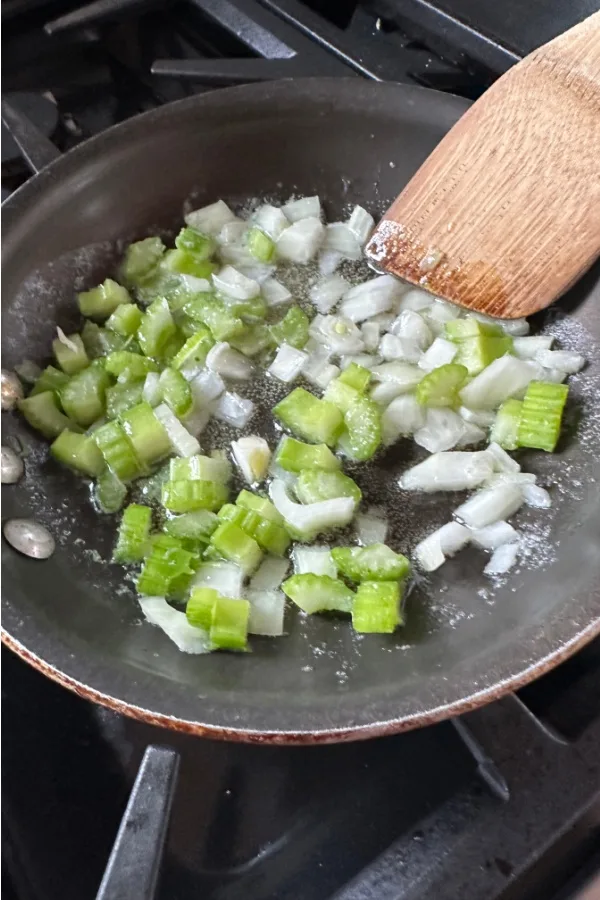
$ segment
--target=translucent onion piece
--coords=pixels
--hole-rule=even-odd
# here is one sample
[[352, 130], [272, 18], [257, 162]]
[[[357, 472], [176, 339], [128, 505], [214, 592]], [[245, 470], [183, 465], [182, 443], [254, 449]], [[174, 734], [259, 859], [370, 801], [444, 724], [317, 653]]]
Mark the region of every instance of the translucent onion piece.
[[414, 548], [413, 556], [422, 569], [428, 572], [435, 571], [445, 562], [446, 558], [453, 555], [470, 542], [471, 535], [468, 529], [456, 522], [451, 522], [442, 526], [423, 540]]
[[195, 401], [203, 405], [208, 405], [219, 397], [225, 391], [225, 384], [220, 376], [216, 373], [209, 370], [203, 370], [194, 376], [190, 384]]
[[258, 282], [249, 278], [230, 265], [226, 265], [217, 273], [213, 274], [212, 278], [215, 288], [228, 297], [242, 301], [254, 299], [260, 292], [260, 286]]
[[317, 575], [327, 575], [333, 578], [337, 578], [337, 568], [331, 556], [330, 547], [307, 547], [296, 544], [293, 550], [293, 556], [294, 570], [295, 574], [304, 574], [311, 573]]
[[348, 354], [340, 357], [340, 366], [342, 371], [349, 367], [353, 363], [367, 369], [372, 370], [382, 362], [381, 357], [370, 354]]
[[385, 382], [392, 382], [401, 387], [403, 391], [408, 392], [412, 391], [423, 378], [423, 373], [415, 366], [399, 361], [392, 361], [394, 362], [385, 363], [376, 367], [372, 370], [373, 377], [378, 381]]
[[390, 275], [382, 275], [366, 281], [348, 290], [344, 296], [340, 309], [343, 315], [355, 322], [363, 321], [390, 310], [401, 294], [402, 288], [401, 283]]
[[299, 264], [307, 264], [315, 255], [321, 246], [324, 238], [325, 229], [318, 218], [308, 217], [296, 222], [283, 232], [277, 242], [277, 251], [280, 257]]
[[431, 331], [424, 319], [416, 311], [404, 309], [394, 321], [390, 328], [390, 332], [396, 336], [416, 342], [420, 349], [424, 351], [429, 347], [433, 340], [433, 336]]
[[390, 404], [392, 400], [406, 392], [407, 388], [393, 382], [382, 382], [374, 385], [370, 392], [371, 399], [380, 405], [384, 407]]
[[519, 549], [519, 543], [506, 543], [495, 549], [489, 561], [484, 569], [484, 573], [488, 575], [504, 575], [514, 566], [517, 561]]
[[388, 522], [383, 518], [376, 515], [372, 512], [367, 511], [367, 513], [361, 513], [356, 516], [355, 521], [355, 528], [358, 540], [361, 545], [366, 546], [379, 543], [385, 543], [388, 530]]
[[282, 210], [290, 222], [295, 223], [306, 218], [315, 218], [320, 219], [321, 215], [321, 204], [318, 196], [309, 196], [290, 201], [283, 206]]
[[250, 420], [254, 412], [254, 404], [251, 400], [244, 398], [233, 392], [226, 392], [221, 395], [214, 408], [214, 414], [216, 418], [229, 424], [236, 428], [242, 428], [246, 426]]
[[379, 353], [385, 361], [400, 360], [410, 363], [419, 363], [422, 356], [422, 351], [419, 345], [416, 341], [399, 337], [390, 333], [386, 333], [381, 339], [379, 346]]
[[483, 428], [487, 428], [493, 425], [496, 416], [495, 412], [484, 410], [472, 410], [463, 406], [458, 409], [458, 413], [465, 422], [471, 423]]
[[204, 630], [191, 625], [188, 621], [185, 613], [174, 609], [167, 602], [164, 597], [150, 596], [139, 596], [138, 600], [143, 613], [149, 623], [160, 628], [177, 646], [180, 651], [192, 654], [201, 654], [210, 652], [211, 645], [208, 633]]
[[206, 364], [208, 369], [224, 377], [240, 380], [247, 380], [251, 377], [254, 367], [250, 361], [241, 353], [234, 349], [226, 342], [218, 342], [209, 351], [206, 358]]
[[217, 234], [222, 230], [224, 226], [231, 222], [238, 222], [238, 218], [222, 199], [217, 202], [190, 212], [184, 217], [187, 225], [194, 228], [204, 234]]
[[458, 414], [449, 409], [443, 408], [431, 408], [426, 411], [425, 425], [413, 433], [415, 442], [430, 452], [435, 453], [450, 450], [457, 445], [465, 434], [466, 425]]
[[399, 307], [401, 311], [410, 310], [417, 312], [429, 308], [435, 301], [435, 297], [428, 293], [419, 289], [410, 289], [404, 293], [400, 301]]
[[483, 549], [494, 550], [507, 543], [513, 543], [519, 540], [519, 534], [507, 521], [498, 521], [484, 528], [471, 531], [471, 536], [472, 542]]
[[280, 479], [276, 479], [270, 484], [269, 493], [272, 501], [278, 511], [295, 531], [304, 535], [314, 535], [331, 527], [342, 527], [351, 521], [356, 503], [351, 497], [338, 498], [304, 505], [293, 502], [288, 496], [285, 484]]
[[252, 220], [254, 224], [274, 241], [276, 242], [284, 230], [289, 227], [289, 221], [282, 209], [269, 204], [264, 204], [257, 209], [252, 216]]
[[340, 355], [358, 353], [362, 351], [364, 346], [360, 330], [352, 321], [341, 315], [330, 315], [326, 316], [316, 315], [310, 324], [309, 333], [317, 342], [329, 348], [332, 354]]
[[290, 302], [292, 298], [291, 292], [282, 284], [277, 279], [270, 277], [261, 284], [261, 292], [264, 299], [268, 306], [272, 307], [284, 304]]
[[360, 245], [363, 246], [370, 236], [375, 224], [374, 219], [363, 207], [357, 205], [354, 208], [348, 220], [347, 224], [349, 228], [354, 234]]
[[323, 249], [334, 251], [340, 253], [343, 258], [354, 260], [360, 259], [362, 255], [362, 251], [361, 246], [354, 232], [350, 229], [346, 223], [336, 222], [326, 226], [323, 244]]
[[319, 254], [318, 266], [319, 272], [322, 276], [328, 276], [333, 274], [343, 258], [337, 251], [325, 250]]
[[574, 374], [582, 369], [586, 362], [584, 357], [580, 354], [564, 350], [540, 350], [535, 357], [536, 361], [546, 368], [556, 369], [567, 374]]
[[501, 485], [512, 484], [522, 486], [526, 484], [536, 484], [537, 476], [531, 473], [515, 472], [502, 472], [500, 473], [493, 473], [486, 481], [486, 486], [491, 487]]
[[242, 569], [234, 563], [216, 561], [214, 562], [205, 562], [200, 566], [193, 579], [193, 587], [209, 587], [217, 591], [224, 596], [232, 598], [238, 598], [242, 596], [244, 575]]
[[487, 438], [487, 431], [472, 423], [468, 423], [463, 421], [463, 433], [455, 446], [459, 449], [466, 447], [472, 447], [486, 440]]
[[382, 438], [385, 446], [389, 446], [401, 437], [410, 435], [424, 426], [425, 422], [425, 412], [423, 408], [417, 401], [413, 394], [404, 394], [393, 399], [382, 414]]
[[267, 556], [262, 562], [251, 579], [249, 585], [249, 589], [255, 591], [270, 591], [275, 590], [279, 587], [286, 576], [289, 568], [289, 560], [271, 556]]
[[458, 351], [458, 348], [456, 344], [438, 336], [418, 361], [418, 366], [426, 372], [432, 371], [434, 369], [452, 362]]
[[190, 456], [201, 453], [201, 448], [198, 441], [177, 418], [171, 410], [165, 403], [161, 403], [154, 410], [154, 414], [166, 430], [173, 451], [178, 455], [184, 457]]
[[491, 456], [495, 472], [502, 473], [513, 473], [520, 472], [521, 468], [519, 463], [515, 460], [497, 443], [491, 442], [486, 450]]
[[290, 383], [296, 379], [302, 371], [305, 364], [308, 359], [308, 354], [289, 345], [284, 342], [279, 348], [275, 358], [267, 370], [272, 375], [285, 383]]
[[144, 400], [154, 407], [160, 403], [161, 397], [161, 390], [159, 384], [160, 377], [158, 373], [151, 372], [146, 375], [144, 383], [142, 395]]
[[454, 515], [468, 527], [474, 529], [480, 529], [495, 522], [509, 518], [519, 509], [523, 502], [522, 488], [513, 483], [507, 483], [488, 488], [476, 494], [456, 509]]
[[463, 405], [470, 408], [479, 409], [495, 409], [505, 400], [516, 395], [525, 390], [530, 381], [536, 378], [537, 372], [534, 364], [506, 355], [495, 360], [461, 390], [460, 395]]
[[339, 367], [332, 365], [329, 361], [329, 352], [324, 348], [320, 348], [309, 353], [303, 365], [302, 373], [307, 380], [315, 386], [323, 389], [328, 385], [330, 381], [340, 373]]
[[250, 604], [250, 609], [248, 623], [248, 633], [273, 637], [281, 636], [284, 632], [285, 596], [280, 590], [255, 590], [249, 589], [246, 593], [246, 598]]
[[347, 291], [349, 287], [348, 283], [341, 275], [332, 275], [322, 279], [318, 282], [310, 289], [309, 296], [311, 301], [320, 313], [325, 314], [330, 311]]
[[549, 336], [528, 336], [524, 337], [515, 337], [513, 340], [513, 354], [521, 359], [534, 359], [539, 351], [544, 350], [550, 350], [553, 342], [553, 337]]
[[218, 234], [217, 239], [219, 243], [224, 244], [240, 243], [248, 229], [248, 223], [238, 219], [236, 219], [224, 224]]
[[373, 351], [377, 349], [379, 344], [381, 330], [379, 324], [374, 321], [367, 321], [362, 324], [360, 328], [366, 351]]
[[521, 484], [521, 490], [525, 504], [530, 507], [546, 509], [552, 506], [551, 496], [547, 490], [535, 484]]
[[184, 274], [179, 277], [183, 285], [191, 292], [204, 293], [212, 291], [212, 286], [210, 281], [206, 279]]
[[271, 456], [269, 445], [265, 439], [256, 435], [249, 435], [231, 443], [232, 453], [235, 461], [240, 469], [245, 480], [251, 485], [263, 481], [268, 472]]
[[400, 479], [400, 486], [406, 490], [422, 490], [427, 492], [442, 491], [454, 491], [476, 488], [492, 475], [493, 468], [488, 454], [484, 451], [457, 451], [436, 453], [405, 472]]

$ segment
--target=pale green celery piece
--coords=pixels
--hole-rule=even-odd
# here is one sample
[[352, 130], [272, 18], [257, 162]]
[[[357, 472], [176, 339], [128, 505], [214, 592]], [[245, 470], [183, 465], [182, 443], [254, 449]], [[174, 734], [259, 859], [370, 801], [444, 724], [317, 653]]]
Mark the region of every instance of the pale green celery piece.
[[305, 574], [295, 575], [283, 582], [282, 589], [289, 598], [306, 613], [310, 614], [329, 611], [351, 612], [354, 600], [354, 592], [342, 582], [326, 575]]
[[234, 521], [223, 521], [211, 535], [210, 543], [224, 558], [240, 566], [245, 575], [249, 575], [257, 568], [262, 558], [262, 551], [257, 542], [243, 531]]
[[105, 467], [104, 459], [92, 437], [87, 435], [70, 431], [66, 428], [53, 442], [50, 449], [52, 456], [58, 461], [82, 474], [92, 477], [96, 477], [101, 474]]
[[227, 486], [219, 482], [197, 480], [191, 481], [187, 480], [167, 481], [162, 487], [161, 500], [164, 507], [174, 513], [186, 513], [201, 509], [207, 509], [213, 511], [217, 510], [228, 500], [228, 493]]
[[88, 366], [90, 361], [87, 355], [83, 341], [80, 335], [75, 333], [67, 336], [69, 346], [58, 338], [53, 341], [52, 346], [55, 357], [60, 368], [69, 375], [73, 375]]
[[174, 584], [193, 573], [198, 561], [196, 554], [185, 549], [181, 541], [166, 534], [161, 534], [152, 541], [151, 551], [146, 558], [141, 572], [137, 582], [137, 589], [140, 594], [155, 596], [166, 596], [172, 593]]
[[342, 430], [344, 420], [341, 412], [337, 407], [325, 400], [319, 399], [309, 392], [302, 388], [297, 388], [275, 406], [273, 412], [275, 416], [285, 426], [300, 437], [315, 443], [323, 443], [334, 446]]
[[517, 434], [518, 446], [539, 449], [548, 452], [553, 452], [559, 439], [563, 412], [568, 395], [569, 389], [567, 385], [552, 382], [532, 381], [528, 386], [523, 402]]
[[214, 649], [244, 651], [247, 647], [247, 634], [250, 606], [248, 601], [240, 599], [232, 599], [219, 595], [213, 608], [210, 635], [211, 643]]
[[214, 606], [221, 595], [216, 590], [209, 587], [200, 587], [192, 590], [186, 605], [186, 616], [190, 624], [196, 627], [209, 631], [211, 627]]
[[371, 378], [371, 372], [367, 369], [354, 362], [352, 362], [340, 375], [337, 380], [342, 383], [350, 386], [360, 393], [364, 393], [369, 386]]
[[153, 409], [147, 402], [143, 401], [120, 415], [120, 422], [133, 448], [136, 455], [144, 466], [148, 467], [153, 465], [171, 453], [171, 445], [167, 431], [155, 415]]
[[188, 539], [208, 542], [210, 536], [218, 525], [218, 518], [216, 514], [206, 509], [202, 509], [192, 512], [166, 519], [163, 525], [163, 530], [167, 533], [175, 537], [182, 539]]
[[125, 383], [119, 383], [107, 389], [106, 394], [106, 415], [108, 419], [114, 419], [127, 410], [139, 404], [143, 399], [143, 390], [144, 382], [139, 380]]
[[381, 425], [381, 409], [374, 401], [362, 395], [349, 409], [344, 415], [344, 429], [339, 439], [338, 446], [350, 459], [357, 461], [365, 461], [372, 458], [380, 446], [382, 438]]
[[187, 250], [179, 249], [168, 250], [161, 261], [161, 267], [166, 270], [180, 274], [191, 275], [198, 278], [209, 279], [218, 268], [216, 264], [205, 258], [201, 258]]
[[71, 377], [60, 391], [60, 401], [65, 413], [79, 425], [85, 427], [89, 426], [104, 414], [106, 393], [111, 383], [110, 377], [103, 368], [95, 364], [82, 370]]
[[122, 304], [131, 304], [131, 298], [127, 289], [108, 277], [103, 283], [92, 289], [78, 294], [78, 302], [81, 313], [88, 318], [105, 319], [109, 316]]
[[281, 321], [271, 327], [271, 332], [277, 344], [286, 343], [298, 349], [303, 349], [308, 340], [310, 322], [306, 313], [299, 306], [292, 306]]
[[215, 253], [217, 246], [213, 237], [203, 234], [192, 227], [186, 226], [181, 229], [175, 240], [175, 244], [176, 248], [190, 253], [199, 260], [207, 260]]
[[122, 277], [126, 284], [137, 286], [152, 277], [166, 249], [160, 237], [154, 236], [131, 244], [127, 249], [122, 266]]
[[159, 386], [163, 398], [176, 416], [181, 417], [185, 416], [191, 409], [193, 401], [191, 389], [189, 384], [182, 374], [175, 368], [166, 367], [160, 375]]
[[113, 556], [115, 562], [128, 563], [140, 562], [146, 554], [152, 519], [152, 512], [150, 507], [139, 504], [131, 504], [124, 510], [119, 529], [117, 542]]
[[105, 514], [114, 514], [120, 510], [127, 496], [127, 488], [115, 474], [109, 469], [105, 468], [103, 472], [99, 475], [95, 486], [94, 497], [97, 505], [100, 511]]
[[423, 377], [416, 389], [416, 400], [423, 406], [436, 408], [445, 407], [456, 407], [460, 405], [459, 391], [464, 385], [469, 373], [465, 366], [454, 363], [449, 363], [434, 369]]
[[274, 461], [285, 470], [296, 473], [300, 472], [304, 469], [320, 469], [330, 471], [338, 470], [341, 465], [340, 461], [325, 444], [307, 444], [286, 435], [280, 444]]
[[275, 243], [262, 230], [257, 227], [252, 227], [247, 234], [247, 245], [249, 253], [260, 262], [265, 263], [269, 263], [273, 258], [275, 251]]
[[148, 357], [160, 356], [166, 345], [176, 332], [176, 326], [172, 316], [166, 299], [162, 298], [153, 302], [148, 308], [138, 329], [137, 335], [143, 354]]
[[399, 580], [406, 578], [410, 570], [410, 563], [404, 555], [396, 553], [386, 545], [380, 543], [361, 547], [339, 547], [331, 549], [331, 554], [340, 572], [346, 577], [355, 582]]
[[53, 439], [57, 437], [66, 429], [73, 431], [81, 431], [80, 427], [61, 412], [59, 408], [55, 392], [51, 391], [46, 391], [38, 394], [32, 395], [18, 402], [18, 408], [31, 427], [40, 432], [48, 439]]
[[523, 402], [512, 398], [505, 401], [499, 408], [493, 425], [490, 434], [490, 441], [498, 444], [505, 450], [515, 450], [519, 447], [518, 440], [518, 432], [523, 406]]
[[171, 363], [174, 369], [179, 369], [189, 366], [204, 364], [207, 355], [209, 351], [215, 343], [208, 328], [194, 324], [194, 332], [185, 342], [182, 347], [174, 357]]
[[355, 631], [362, 633], [393, 633], [398, 626], [403, 623], [400, 611], [401, 589], [398, 582], [388, 581], [366, 581], [358, 586], [352, 612], [352, 622]]
[[109, 469], [123, 482], [127, 482], [143, 473], [144, 469], [133, 448], [121, 424], [117, 421], [112, 421], [94, 430], [91, 436], [100, 450]]
[[295, 487], [296, 494], [301, 503], [309, 504], [340, 497], [352, 497], [356, 504], [361, 503], [362, 493], [359, 487], [353, 479], [339, 471], [326, 471], [315, 469], [305, 469], [299, 474]]
[[137, 305], [130, 302], [124, 302], [115, 309], [106, 322], [106, 328], [124, 337], [130, 337], [136, 333], [141, 323], [143, 314]]

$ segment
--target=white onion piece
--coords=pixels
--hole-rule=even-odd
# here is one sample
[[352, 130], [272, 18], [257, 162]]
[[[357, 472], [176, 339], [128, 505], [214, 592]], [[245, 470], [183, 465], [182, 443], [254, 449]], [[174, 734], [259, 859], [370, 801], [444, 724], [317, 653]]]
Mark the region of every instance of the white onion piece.
[[381, 313], [376, 316], [372, 317], [369, 321], [370, 323], [374, 323], [378, 325], [381, 333], [387, 331], [392, 323], [396, 317], [392, 311], [387, 313]]
[[468, 529], [456, 522], [449, 522], [439, 528], [418, 544], [413, 551], [413, 555], [421, 567], [426, 571], [433, 571], [440, 567], [446, 560], [446, 558], [452, 556], [470, 542], [471, 534]]
[[502, 472], [500, 473], [493, 473], [486, 481], [486, 487], [493, 487], [501, 485], [511, 484], [521, 486], [528, 484], [536, 484], [537, 476], [531, 473], [515, 472]]
[[354, 260], [360, 259], [362, 255], [362, 251], [361, 246], [354, 232], [350, 229], [346, 223], [338, 222], [326, 225], [323, 243], [323, 249], [340, 253], [343, 258]]
[[423, 373], [415, 366], [399, 361], [393, 361], [375, 367], [372, 371], [373, 376], [377, 381], [388, 382], [392, 382], [401, 387], [406, 392], [412, 391], [423, 378]]
[[219, 233], [225, 225], [231, 222], [238, 222], [238, 218], [223, 200], [219, 200], [214, 203], [190, 212], [184, 217], [187, 225], [204, 234], [214, 235]]
[[446, 323], [462, 316], [463, 312], [462, 308], [452, 303], [436, 298], [431, 306], [426, 313], [428, 320], [444, 325]]
[[311, 548], [300, 545], [295, 545], [293, 551], [294, 572], [297, 574], [304, 574], [327, 575], [333, 578], [337, 578], [337, 568], [331, 555], [329, 547], [315, 547]]
[[410, 310], [418, 312], [432, 306], [436, 298], [432, 295], [419, 289], [410, 289], [402, 295], [399, 307], [401, 311]]
[[238, 219], [236, 219], [224, 224], [218, 234], [217, 239], [220, 244], [225, 244], [240, 243], [248, 229], [248, 223]]
[[333, 274], [343, 258], [341, 254], [336, 251], [324, 250], [319, 255], [318, 265], [319, 273], [323, 276], [328, 276]]
[[269, 474], [272, 478], [281, 481], [286, 487], [290, 493], [294, 494], [295, 485], [298, 477], [296, 473], [290, 472], [282, 468], [276, 461], [276, 453], [270, 465]]
[[190, 433], [196, 437], [202, 433], [208, 424], [210, 420], [212, 412], [210, 408], [194, 404], [191, 411], [187, 414], [183, 421], [184, 426]]
[[582, 369], [586, 361], [584, 357], [580, 354], [564, 350], [540, 350], [535, 357], [536, 361], [544, 367], [561, 371], [567, 374], [574, 374]]
[[272, 375], [285, 383], [290, 383], [296, 379], [302, 371], [304, 365], [308, 359], [308, 354], [291, 346], [284, 342], [279, 348], [273, 361], [267, 370]]
[[198, 441], [177, 418], [171, 410], [165, 403], [161, 403], [154, 410], [154, 414], [161, 423], [167, 433], [173, 451], [180, 456], [185, 457], [201, 453], [201, 448]]
[[208, 353], [206, 359], [206, 364], [207, 368], [221, 376], [238, 380], [246, 380], [250, 378], [254, 369], [253, 365], [243, 354], [232, 348], [228, 343], [223, 341], [215, 344]]
[[252, 222], [269, 237], [276, 242], [284, 230], [289, 227], [289, 221], [285, 214], [281, 209], [270, 204], [264, 204], [255, 211], [252, 217]]
[[318, 218], [308, 217], [297, 221], [282, 233], [276, 244], [278, 255], [282, 258], [298, 264], [307, 264], [315, 255], [321, 246], [324, 238], [325, 229]]
[[254, 412], [254, 403], [247, 398], [243, 398], [234, 392], [225, 392], [218, 400], [214, 409], [214, 414], [216, 418], [227, 423], [237, 428], [242, 428], [246, 426], [250, 420]]
[[505, 575], [515, 564], [518, 557], [519, 547], [519, 543], [506, 543], [495, 549], [489, 561], [484, 569], [484, 573], [488, 575]]
[[199, 568], [193, 578], [193, 587], [210, 587], [225, 597], [238, 598], [242, 597], [244, 574], [240, 567], [233, 563], [216, 561], [203, 563]]
[[476, 488], [492, 475], [492, 464], [488, 455], [485, 451], [456, 451], [436, 453], [405, 472], [400, 479], [400, 486], [406, 490], [420, 490], [428, 492], [443, 491], [455, 491]]
[[251, 485], [263, 481], [268, 472], [271, 456], [269, 445], [265, 439], [256, 435], [250, 435], [231, 442], [232, 456], [240, 469], [245, 480]]
[[[391, 309], [394, 299], [394, 291], [388, 288], [375, 288], [365, 290], [356, 296], [349, 296], [353, 291], [348, 291], [340, 306], [340, 313], [352, 321], [358, 323]], [[366, 282], [366, 286], [373, 282]]]
[[326, 316], [316, 315], [310, 324], [309, 333], [317, 342], [329, 348], [332, 353], [338, 355], [359, 353], [363, 350], [364, 346], [360, 330], [353, 322], [341, 315], [330, 315]]
[[319, 281], [310, 289], [309, 296], [311, 301], [320, 313], [325, 314], [329, 312], [337, 303], [348, 289], [349, 285], [347, 281], [339, 275], [332, 275]]
[[246, 262], [238, 262], [237, 267], [238, 271], [249, 279], [257, 282], [262, 289], [262, 284], [271, 278], [277, 267], [272, 264], [261, 263], [252, 257]]
[[500, 445], [495, 442], [491, 442], [486, 450], [491, 457], [495, 472], [500, 473], [515, 473], [520, 472], [521, 468], [519, 463], [508, 454]]
[[495, 522], [508, 518], [518, 510], [523, 502], [522, 491], [519, 486], [513, 483], [507, 483], [488, 488], [476, 494], [458, 507], [455, 511], [455, 516], [468, 527], [474, 529], [480, 529]]
[[249, 589], [246, 593], [246, 598], [250, 604], [248, 624], [248, 633], [273, 637], [281, 636], [284, 632], [285, 596], [282, 592], [277, 590], [269, 591]]
[[304, 197], [289, 201], [282, 207], [282, 210], [290, 222], [295, 223], [306, 218], [315, 218], [320, 219], [321, 215], [321, 206], [319, 196], [311, 196], [309, 197]]
[[387, 332], [381, 339], [379, 346], [380, 355], [387, 361], [400, 360], [410, 363], [419, 363], [422, 353], [420, 346], [416, 341], [399, 337], [393, 334]]
[[208, 633], [203, 629], [191, 625], [188, 621], [185, 613], [171, 607], [163, 596], [139, 596], [138, 600], [143, 613], [149, 623], [160, 628], [176, 645], [180, 651], [192, 654], [201, 654], [210, 652], [211, 644]]
[[436, 337], [431, 345], [418, 361], [418, 366], [426, 372], [430, 372], [434, 369], [452, 362], [458, 352], [458, 348], [456, 344], [441, 337]]
[[339, 367], [332, 365], [329, 361], [329, 356], [328, 351], [324, 348], [320, 348], [309, 353], [303, 365], [302, 372], [303, 376], [312, 384], [323, 389], [340, 373]]
[[225, 384], [222, 378], [216, 373], [209, 370], [202, 370], [192, 379], [190, 385], [195, 402], [203, 406], [207, 406], [219, 397], [225, 390]]
[[458, 444], [465, 432], [465, 423], [458, 414], [449, 409], [441, 408], [429, 408], [426, 413], [425, 425], [413, 433], [413, 438], [416, 443], [432, 453], [436, 453], [450, 450]]
[[289, 568], [289, 560], [270, 556], [266, 556], [252, 577], [249, 584], [249, 589], [255, 591], [270, 591], [278, 589], [285, 577]]
[[525, 337], [515, 337], [513, 340], [513, 348], [512, 353], [520, 359], [534, 359], [539, 351], [546, 350], [550, 350], [553, 342], [553, 337], [549, 336], [527, 336]]
[[499, 324], [500, 324], [506, 334], [516, 337], [520, 336], [524, 336], [528, 334], [530, 330], [530, 326], [528, 322], [524, 317], [520, 319], [510, 320], [491, 320]]
[[260, 291], [260, 286], [258, 282], [247, 277], [231, 265], [225, 265], [219, 272], [212, 275], [213, 283], [216, 289], [225, 295], [234, 299], [243, 301], [252, 299], [259, 295]]
[[404, 394], [393, 399], [382, 414], [382, 439], [385, 446], [391, 446], [399, 437], [410, 435], [424, 426], [425, 422], [425, 411], [412, 394]]
[[499, 521], [483, 528], [474, 530], [471, 533], [472, 542], [483, 549], [494, 550], [505, 544], [517, 542], [519, 538], [518, 532], [507, 521]]
[[543, 509], [550, 508], [552, 504], [551, 496], [547, 490], [535, 484], [522, 484], [521, 489], [525, 504], [530, 507]]
[[473, 446], [487, 440], [487, 432], [483, 429], [473, 423], [469, 423], [462, 420], [463, 424], [463, 431], [461, 436], [455, 446], [460, 449], [467, 447]]
[[368, 546], [375, 543], [385, 543], [388, 529], [387, 520], [368, 512], [359, 514], [355, 517], [355, 527], [358, 540], [362, 546]]
[[381, 363], [381, 357], [370, 354], [349, 354], [340, 357], [340, 366], [343, 371], [353, 363], [367, 369], [371, 370]]
[[428, 326], [422, 316], [418, 313], [411, 310], [403, 310], [390, 327], [390, 332], [395, 335], [416, 342], [421, 350], [425, 351], [433, 341], [433, 336]]
[[151, 372], [146, 375], [144, 383], [142, 394], [144, 400], [154, 407], [160, 403], [162, 393], [159, 384], [160, 377], [158, 373]]
[[293, 529], [301, 534], [310, 536], [332, 527], [342, 527], [350, 523], [353, 516], [355, 507], [355, 499], [348, 497], [338, 498], [305, 505], [296, 503], [289, 498], [285, 484], [280, 479], [276, 479], [270, 484], [269, 493], [272, 501], [278, 511]]
[[361, 206], [356, 205], [353, 210], [348, 220], [347, 224], [349, 228], [354, 234], [360, 245], [363, 246], [370, 236], [375, 224], [374, 218]]
[[390, 404], [393, 400], [407, 391], [403, 386], [393, 382], [381, 382], [373, 386], [370, 391], [370, 398], [381, 406], [385, 407]]
[[561, 383], [565, 381], [567, 377], [567, 373], [558, 369], [552, 368], [547, 368], [541, 367], [540, 380], [556, 383]]
[[442, 551], [446, 557], [452, 556], [467, 545], [471, 540], [471, 532], [465, 527], [456, 522], [451, 521], [442, 526], [438, 530], [438, 534]]
[[362, 324], [360, 328], [366, 352], [367, 351], [373, 351], [377, 349], [380, 339], [380, 327], [378, 323], [374, 321], [367, 321]]
[[190, 275], [183, 274], [180, 277], [182, 283], [190, 292], [199, 293], [207, 293], [212, 291], [212, 284], [208, 279], [200, 278]]
[[485, 410], [472, 410], [463, 406], [458, 409], [458, 413], [465, 422], [471, 423], [483, 428], [490, 427], [494, 423], [496, 416], [496, 412]]
[[535, 365], [508, 355], [506, 355], [495, 360], [488, 366], [460, 391], [460, 397], [464, 406], [477, 409], [495, 409], [505, 400], [516, 395], [527, 387], [537, 374]]
[[269, 307], [277, 306], [291, 301], [292, 297], [291, 292], [280, 282], [276, 278], [270, 277], [261, 284], [261, 293], [265, 301]]

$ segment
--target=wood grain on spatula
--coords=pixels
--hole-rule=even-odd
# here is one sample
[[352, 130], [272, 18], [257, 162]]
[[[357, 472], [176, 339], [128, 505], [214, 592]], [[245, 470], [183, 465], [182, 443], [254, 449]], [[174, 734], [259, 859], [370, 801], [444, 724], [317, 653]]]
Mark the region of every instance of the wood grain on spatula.
[[574, 28], [546, 44], [508, 71], [469, 109], [428, 158], [379, 223], [366, 249], [377, 268], [394, 274], [457, 304], [495, 316], [513, 318], [529, 315], [549, 305], [583, 274], [600, 254], [600, 13], [596, 13]]

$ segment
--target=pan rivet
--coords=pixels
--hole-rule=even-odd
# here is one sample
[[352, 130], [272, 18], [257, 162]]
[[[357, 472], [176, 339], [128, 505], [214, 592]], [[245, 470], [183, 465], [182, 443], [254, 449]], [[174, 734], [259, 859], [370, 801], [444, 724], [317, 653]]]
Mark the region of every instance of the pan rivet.
[[0, 467], [1, 483], [6, 484], [13, 484], [19, 481], [23, 475], [24, 471], [24, 465], [23, 460], [9, 447], [1, 446], [1, 463]]
[[5, 538], [12, 547], [25, 555], [35, 559], [47, 559], [52, 555], [55, 549], [55, 542], [48, 529], [33, 520], [23, 519], [11, 519], [4, 524], [3, 531]]
[[16, 374], [6, 369], [1, 369], [1, 406], [2, 410], [9, 410], [13, 409], [19, 400], [23, 399], [24, 394], [22, 385]]

